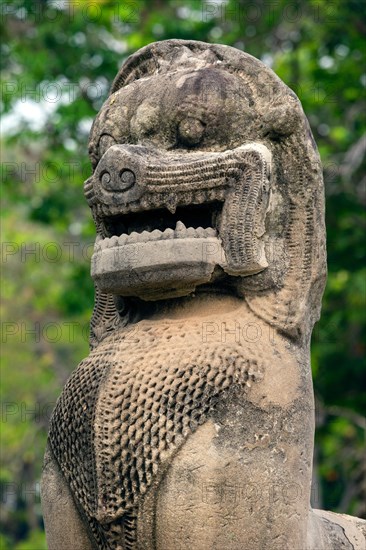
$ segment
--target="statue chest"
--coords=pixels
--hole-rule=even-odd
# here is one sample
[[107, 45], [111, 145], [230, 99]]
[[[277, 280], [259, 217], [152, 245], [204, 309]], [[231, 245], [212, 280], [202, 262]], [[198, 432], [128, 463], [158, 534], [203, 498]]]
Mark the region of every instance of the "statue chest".
[[231, 393], [244, 400], [253, 385], [259, 384], [269, 365], [283, 361], [280, 355], [288, 355], [284, 347], [274, 343], [273, 348], [265, 347], [254, 340], [259, 333], [263, 335], [264, 326], [249, 321], [240, 323], [231, 317], [224, 316], [219, 319], [142, 322], [119, 331], [106, 340], [81, 363], [71, 377], [55, 409], [50, 432], [50, 443], [61, 466], [84, 510], [101, 523], [111, 521], [136, 507], [138, 500], [148, 489], [157, 473], [191, 434], [210, 417], [218, 402]]

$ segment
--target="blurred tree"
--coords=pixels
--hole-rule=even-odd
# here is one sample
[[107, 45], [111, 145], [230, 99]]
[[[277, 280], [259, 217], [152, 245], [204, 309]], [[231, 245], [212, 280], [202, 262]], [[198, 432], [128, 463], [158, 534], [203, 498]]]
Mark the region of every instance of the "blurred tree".
[[8, 346], [2, 365], [2, 510], [0, 544], [2, 549], [45, 549], [39, 499], [39, 480], [49, 415], [67, 377], [87, 351], [88, 322], [93, 302], [93, 291], [89, 271], [90, 246], [95, 231], [82, 192], [82, 182], [91, 173], [86, 153], [90, 124], [108, 93], [108, 88], [120, 65], [130, 53], [150, 42], [170, 38], [193, 39], [230, 44], [263, 60], [300, 96], [322, 156], [326, 184], [329, 275], [321, 319], [314, 331], [312, 357], [317, 404], [317, 461], [314, 505], [365, 517], [364, 417], [364, 395], [361, 391], [364, 376], [365, 278], [363, 232], [365, 221], [365, 104], [361, 89], [366, 85], [364, 38], [366, 20], [362, 3], [356, 0], [329, 3], [324, 0], [294, 1], [237, 0], [202, 2], [195, 0], [141, 0], [85, 2], [77, 1], [17, 0], [1, 3], [1, 30], [5, 39], [1, 45], [3, 154], [3, 262], [2, 343]]

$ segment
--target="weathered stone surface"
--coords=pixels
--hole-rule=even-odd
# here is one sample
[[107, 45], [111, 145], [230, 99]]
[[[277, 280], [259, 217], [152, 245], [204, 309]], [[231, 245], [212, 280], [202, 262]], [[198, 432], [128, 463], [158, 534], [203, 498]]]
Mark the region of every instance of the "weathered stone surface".
[[[314, 406], [309, 354], [310, 333], [319, 314], [326, 273], [323, 186], [319, 157], [299, 101], [271, 70], [254, 58], [233, 48], [190, 41], [171, 40], [148, 45], [127, 60], [113, 83], [111, 93], [95, 121], [90, 136], [90, 154], [94, 170], [84, 189], [96, 223], [97, 237], [91, 268], [97, 292], [91, 332], [91, 353], [72, 374], [56, 406], [51, 423], [42, 489], [46, 530], [50, 549], [73, 548], [168, 550], [296, 550], [364, 549], [365, 522], [346, 516], [309, 509], [314, 425]], [[66, 505], [53, 504], [55, 494], [62, 494]]]

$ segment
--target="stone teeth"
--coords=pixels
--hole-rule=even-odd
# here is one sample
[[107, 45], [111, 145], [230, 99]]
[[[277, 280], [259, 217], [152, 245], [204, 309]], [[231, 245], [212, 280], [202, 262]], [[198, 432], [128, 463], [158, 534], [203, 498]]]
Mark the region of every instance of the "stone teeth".
[[140, 201], [141, 207], [146, 208], [148, 208], [150, 203], [149, 198], [150, 197], [145, 196], [140, 199]]
[[215, 200], [217, 197], [217, 190], [215, 189], [209, 189], [211, 190], [207, 190], [206, 194], [207, 198], [207, 200]]
[[207, 192], [203, 191], [199, 191], [194, 194], [194, 202], [200, 204], [206, 202]]
[[216, 199], [219, 200], [223, 200], [225, 199], [226, 191], [225, 189], [219, 189], [218, 191], [217, 189], [217, 194]]
[[162, 235], [162, 232], [160, 230], [156, 229], [150, 233], [150, 237], [154, 239], [154, 240], [161, 239]]
[[176, 224], [175, 230], [168, 228], [163, 232], [157, 229], [150, 232], [145, 230], [141, 234], [135, 231], [128, 235], [124, 233], [119, 236], [113, 236], [109, 238], [99, 239], [95, 242], [94, 248], [94, 252], [97, 253], [106, 248], [110, 248], [140, 242], [144, 242], [162, 240], [187, 237], [188, 238], [217, 237], [217, 231], [213, 228], [209, 227], [205, 229], [199, 227], [196, 229], [192, 227], [187, 228], [183, 222], [179, 221]]
[[152, 235], [153, 234], [149, 232], [145, 230], [145, 231], [142, 232], [140, 236], [142, 241], [144, 241], [145, 242], [150, 240]]
[[187, 237], [193, 237], [193, 238], [197, 237], [196, 230], [194, 228], [190, 227], [188, 228], [187, 229], [187, 233], [186, 231]]
[[156, 208], [161, 207], [162, 203], [161, 197], [158, 195], [150, 195], [149, 198], [149, 204], [150, 208]]
[[186, 228], [183, 222], [179, 221], [176, 224], [175, 232], [181, 232], [186, 231]]
[[191, 192], [185, 192], [182, 197], [182, 200], [183, 198], [185, 204], [190, 205], [188, 204], [192, 204], [194, 194]]
[[132, 232], [128, 237], [128, 241], [129, 243], [138, 242], [140, 239], [140, 234], [136, 232]]
[[170, 228], [167, 228], [162, 234], [161, 238], [163, 239], [167, 239], [174, 238], [174, 230]]
[[177, 205], [177, 198], [172, 196], [170, 196], [166, 202], [166, 208], [173, 214], [175, 213]]

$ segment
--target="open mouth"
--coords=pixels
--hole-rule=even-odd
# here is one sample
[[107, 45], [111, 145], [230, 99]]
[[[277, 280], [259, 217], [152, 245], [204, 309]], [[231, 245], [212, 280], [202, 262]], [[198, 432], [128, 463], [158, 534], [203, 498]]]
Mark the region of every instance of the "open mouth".
[[97, 239], [92, 260], [92, 274], [102, 291], [128, 296], [137, 296], [150, 300], [186, 295], [194, 290], [196, 286], [210, 280], [216, 265], [220, 265], [226, 261], [219, 237], [219, 227], [224, 202], [213, 201], [208, 203], [198, 205], [178, 206], [173, 214], [165, 208], [128, 213], [116, 216], [107, 216], [103, 218], [103, 236]]
[[[269, 203], [271, 154], [264, 145], [253, 143], [220, 153], [204, 153], [178, 158], [155, 154], [139, 146], [115, 145], [106, 152], [86, 189], [86, 193], [97, 219], [98, 233], [91, 265], [92, 277], [102, 292], [123, 296], [135, 296], [147, 300], [187, 295], [200, 285], [214, 281], [223, 271], [230, 276], [246, 276], [260, 272], [268, 266], [264, 246], [265, 218]], [[133, 185], [125, 186], [122, 175], [133, 173]]]
[[210, 203], [177, 207], [174, 214], [164, 208], [137, 212], [116, 216], [104, 217], [104, 230], [105, 238], [98, 241], [99, 247], [117, 246], [137, 242], [174, 238], [197, 238], [214, 237], [218, 235], [218, 229], [220, 221], [223, 203], [218, 200]]

